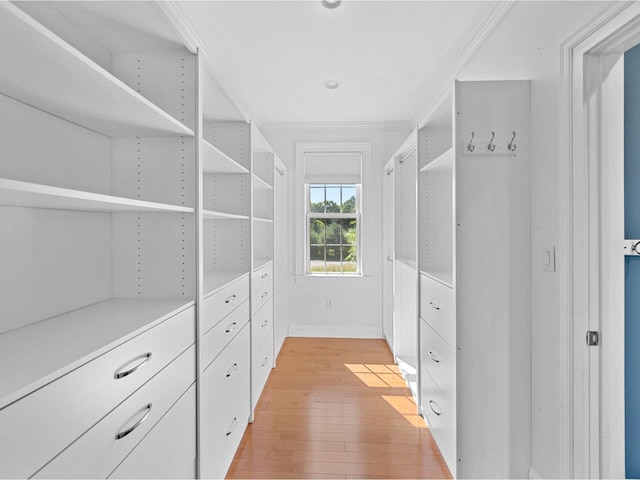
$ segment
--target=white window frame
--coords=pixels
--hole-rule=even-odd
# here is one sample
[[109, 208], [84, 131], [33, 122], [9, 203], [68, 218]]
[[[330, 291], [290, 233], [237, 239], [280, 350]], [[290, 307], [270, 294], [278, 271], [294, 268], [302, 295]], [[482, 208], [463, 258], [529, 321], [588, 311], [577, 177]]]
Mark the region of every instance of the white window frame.
[[[298, 143], [296, 147], [295, 178], [295, 219], [294, 223], [296, 243], [295, 275], [301, 277], [328, 278], [359, 278], [367, 276], [372, 257], [369, 246], [372, 233], [371, 229], [373, 212], [368, 207], [368, 198], [371, 185], [371, 143]], [[359, 201], [360, 213], [358, 229], [358, 256], [359, 274], [312, 274], [307, 272], [308, 258], [308, 219], [307, 215], [308, 193], [305, 183], [305, 156], [314, 154], [331, 154], [340, 155], [351, 154], [359, 154], [362, 160], [361, 181], [359, 189]]]
[[[361, 223], [362, 219], [361, 210], [361, 184], [345, 183], [339, 185], [355, 185], [356, 193], [356, 212], [347, 214], [341, 213], [311, 213], [308, 208], [310, 204], [310, 185], [323, 185], [316, 183], [313, 184], [305, 184], [305, 195], [307, 200], [305, 205], [306, 215], [306, 235], [305, 274], [315, 276], [357, 276], [361, 275], [362, 265], [361, 256]], [[310, 267], [310, 254], [309, 249], [311, 245], [309, 224], [311, 218], [326, 219], [356, 219], [356, 226], [357, 272], [337, 273], [329, 273], [311, 272]], [[327, 184], [324, 185], [337, 185], [338, 183]], [[326, 237], [325, 239], [325, 247], [326, 245]]]

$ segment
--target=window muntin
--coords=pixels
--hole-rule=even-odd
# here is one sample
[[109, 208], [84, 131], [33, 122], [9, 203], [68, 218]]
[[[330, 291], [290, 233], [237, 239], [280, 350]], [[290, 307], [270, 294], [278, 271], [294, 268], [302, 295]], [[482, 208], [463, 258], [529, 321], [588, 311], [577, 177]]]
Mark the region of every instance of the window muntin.
[[360, 225], [359, 184], [335, 184], [314, 183], [306, 185], [308, 193], [307, 198], [307, 273], [317, 275], [349, 275], [360, 274], [359, 249], [360, 244], [359, 237]]

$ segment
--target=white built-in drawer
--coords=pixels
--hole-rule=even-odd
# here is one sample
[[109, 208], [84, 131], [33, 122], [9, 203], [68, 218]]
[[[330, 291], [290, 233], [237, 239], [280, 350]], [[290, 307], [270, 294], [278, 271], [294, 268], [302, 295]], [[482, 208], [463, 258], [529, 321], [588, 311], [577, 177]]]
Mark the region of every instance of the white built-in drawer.
[[201, 477], [206, 478], [224, 478], [248, 423], [250, 408], [250, 354], [249, 350], [250, 340], [250, 328], [246, 325], [239, 334], [204, 372], [201, 378], [200, 430], [201, 434]]
[[232, 311], [249, 298], [249, 276], [245, 275], [240, 279], [226, 286], [217, 292], [204, 299], [202, 307], [201, 323], [202, 331], [207, 331], [215, 325]]
[[[273, 341], [266, 340], [258, 352], [253, 354], [252, 365], [252, 409], [255, 409], [263, 389], [266, 383], [273, 366], [274, 361], [273, 357], [274, 353], [273, 345]], [[273, 330], [271, 330], [271, 337], [273, 334]]]
[[271, 297], [263, 307], [253, 316], [251, 324], [252, 333], [251, 337], [252, 345], [252, 351], [257, 353], [267, 339], [273, 342], [273, 317], [273, 297]]
[[446, 400], [453, 405], [455, 396], [455, 350], [444, 341], [436, 331], [423, 320], [421, 318], [420, 331], [420, 352], [422, 365], [429, 373], [439, 388]]
[[455, 302], [453, 289], [431, 278], [424, 275], [420, 275], [420, 315], [433, 329], [437, 331], [450, 346], [455, 347], [455, 330], [456, 328], [454, 302]]
[[[194, 345], [175, 360], [73, 443], [36, 474], [34, 478], [106, 478], [123, 460], [165, 414], [180, 397], [195, 382], [196, 370]], [[191, 407], [195, 409], [195, 402]]]
[[255, 292], [259, 290], [267, 281], [273, 280], [273, 262], [268, 263], [252, 273], [252, 291]]
[[196, 475], [196, 388], [193, 384], [189, 389], [160, 421], [115, 470], [109, 477], [120, 479], [145, 478], [151, 479], [166, 478], [195, 479]]
[[208, 331], [204, 335], [201, 342], [203, 365], [208, 365], [218, 356], [229, 343], [242, 329], [249, 321], [250, 317], [250, 302], [246, 299], [242, 304]]
[[29, 477], [75, 440], [191, 345], [195, 342], [195, 307], [191, 307], [95, 359], [18, 401], [0, 410], [0, 457], [11, 460], [0, 464], [0, 477]]
[[423, 369], [421, 375], [421, 409], [425, 418], [428, 422], [432, 434], [451, 472], [455, 478], [456, 456], [456, 422], [455, 413], [452, 407], [444, 398], [429, 373]]
[[252, 293], [252, 311], [254, 314], [261, 309], [272, 296], [273, 294], [273, 282], [274, 281], [270, 280]]

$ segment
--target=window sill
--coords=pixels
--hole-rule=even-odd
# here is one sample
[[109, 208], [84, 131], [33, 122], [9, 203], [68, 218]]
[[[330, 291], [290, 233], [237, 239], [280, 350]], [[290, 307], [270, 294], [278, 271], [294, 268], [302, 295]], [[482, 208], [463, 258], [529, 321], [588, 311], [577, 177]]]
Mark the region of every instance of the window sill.
[[294, 279], [295, 284], [299, 284], [302, 285], [310, 282], [314, 282], [318, 279], [331, 279], [335, 281], [357, 279], [365, 279], [375, 277], [372, 275], [365, 275], [361, 274], [353, 275], [337, 275], [315, 274], [306, 274], [302, 275], [292, 275]]

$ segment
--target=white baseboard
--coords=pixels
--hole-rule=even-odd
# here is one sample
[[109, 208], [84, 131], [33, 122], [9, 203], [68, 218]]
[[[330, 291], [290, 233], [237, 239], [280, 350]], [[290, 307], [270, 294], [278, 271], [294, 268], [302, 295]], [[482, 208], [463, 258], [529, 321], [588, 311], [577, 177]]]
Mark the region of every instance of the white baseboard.
[[379, 327], [365, 327], [337, 325], [307, 325], [300, 324], [289, 326], [289, 337], [307, 337], [330, 338], [342, 338], [377, 339], [383, 338], [381, 328]]
[[538, 480], [542, 478], [534, 471], [532, 467], [530, 467], [529, 472], [528, 478], [531, 480]]

